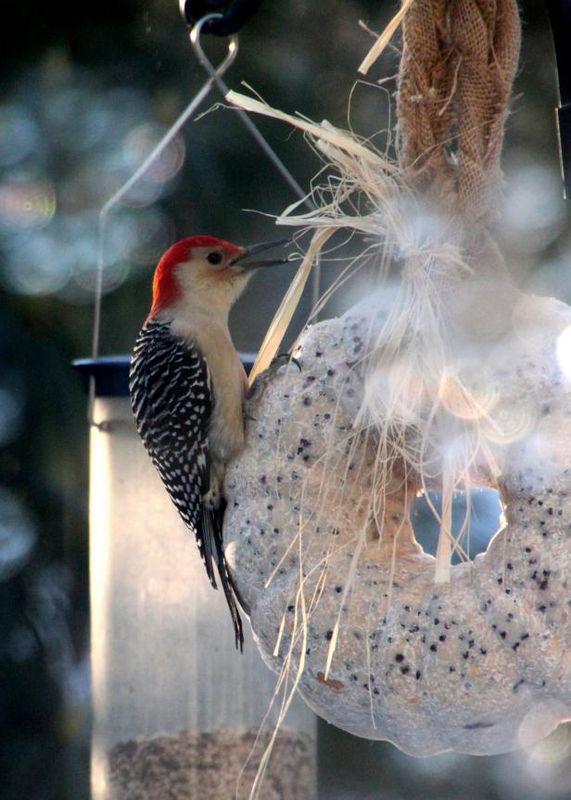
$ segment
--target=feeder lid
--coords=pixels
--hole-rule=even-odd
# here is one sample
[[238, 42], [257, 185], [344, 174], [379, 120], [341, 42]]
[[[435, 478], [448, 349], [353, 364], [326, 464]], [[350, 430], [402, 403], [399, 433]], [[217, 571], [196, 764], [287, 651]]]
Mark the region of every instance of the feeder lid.
[[85, 390], [88, 391], [90, 377], [95, 378], [95, 396], [115, 397], [128, 396], [128, 379], [130, 356], [126, 355], [117, 355], [94, 358], [87, 358], [77, 359], [72, 362], [73, 367], [79, 372]]
[[[96, 358], [87, 358], [75, 359], [71, 365], [79, 372], [85, 391], [88, 392], [90, 376], [95, 379], [95, 395], [99, 397], [125, 397], [129, 395], [128, 379], [130, 360], [130, 355], [117, 355], [113, 356], [104, 356]], [[249, 372], [253, 365], [255, 358], [255, 354], [239, 352], [240, 359], [246, 371]]]

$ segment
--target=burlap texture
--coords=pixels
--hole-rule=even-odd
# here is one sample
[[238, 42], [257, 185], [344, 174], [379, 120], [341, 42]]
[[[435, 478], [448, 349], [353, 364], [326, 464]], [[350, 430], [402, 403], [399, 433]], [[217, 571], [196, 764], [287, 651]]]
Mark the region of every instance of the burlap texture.
[[501, 178], [499, 161], [510, 94], [519, 56], [520, 26], [516, 0], [418, 0], [410, 7], [403, 24], [403, 45], [397, 100], [399, 123], [399, 159], [418, 188], [444, 196], [446, 206], [460, 214], [464, 221], [474, 225], [484, 224], [489, 217]]

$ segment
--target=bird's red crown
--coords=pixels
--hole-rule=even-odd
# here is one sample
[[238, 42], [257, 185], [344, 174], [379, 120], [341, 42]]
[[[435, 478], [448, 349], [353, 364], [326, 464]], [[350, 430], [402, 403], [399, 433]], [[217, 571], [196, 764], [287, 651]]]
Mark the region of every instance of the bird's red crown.
[[153, 316], [156, 312], [174, 302], [180, 297], [180, 289], [174, 276], [174, 267], [192, 258], [192, 251], [196, 248], [205, 248], [212, 247], [224, 249], [228, 254], [239, 256], [244, 252], [243, 248], [222, 239], [209, 235], [199, 235], [184, 238], [168, 248], [159, 261], [154, 273], [153, 284], [153, 301], [149, 317]]

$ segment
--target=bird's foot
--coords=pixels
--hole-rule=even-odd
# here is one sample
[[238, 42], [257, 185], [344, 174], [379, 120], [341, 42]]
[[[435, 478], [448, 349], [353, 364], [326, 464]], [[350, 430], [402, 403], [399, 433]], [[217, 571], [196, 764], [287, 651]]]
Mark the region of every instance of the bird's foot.
[[[267, 370], [257, 376], [249, 390], [247, 397], [248, 402], [259, 398], [266, 386], [278, 369], [284, 366], [295, 365], [300, 373], [302, 370], [302, 365], [299, 360], [288, 353], [281, 353], [274, 358]], [[246, 408], [246, 419], [253, 419], [249, 415]]]

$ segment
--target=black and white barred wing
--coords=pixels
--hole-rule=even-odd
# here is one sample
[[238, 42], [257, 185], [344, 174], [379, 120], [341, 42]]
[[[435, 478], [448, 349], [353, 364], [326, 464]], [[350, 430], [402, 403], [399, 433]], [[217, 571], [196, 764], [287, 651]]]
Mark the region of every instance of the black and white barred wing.
[[210, 470], [208, 444], [208, 429], [212, 408], [207, 365], [198, 350], [189, 347], [181, 340], [171, 334], [170, 326], [152, 320], [146, 324], [140, 333], [133, 352], [130, 374], [130, 388], [131, 402], [139, 434], [171, 498], [185, 523], [194, 533], [211, 585], [216, 586], [212, 558], [217, 562], [221, 546], [219, 520], [204, 507], [203, 499], [209, 490]]

